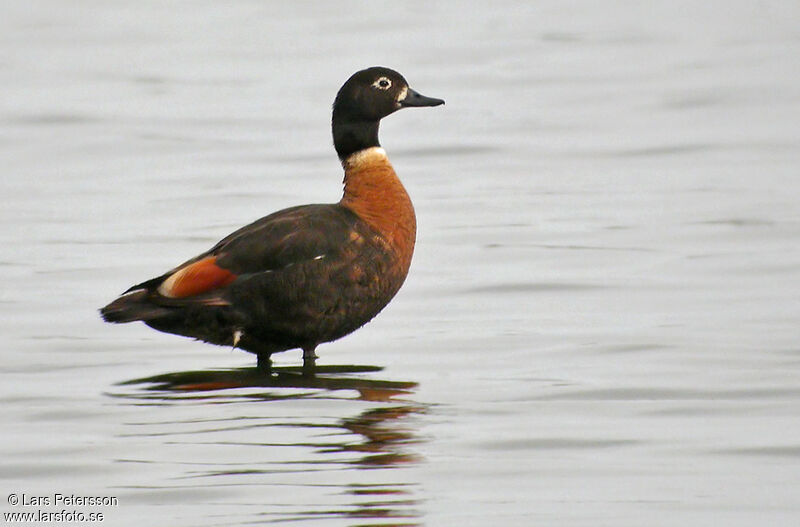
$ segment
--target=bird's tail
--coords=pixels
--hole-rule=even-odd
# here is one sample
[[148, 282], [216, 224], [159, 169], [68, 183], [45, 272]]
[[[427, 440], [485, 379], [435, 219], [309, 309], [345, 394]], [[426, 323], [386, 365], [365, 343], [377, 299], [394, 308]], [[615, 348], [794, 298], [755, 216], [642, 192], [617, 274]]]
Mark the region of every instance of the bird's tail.
[[149, 291], [144, 289], [140, 289], [124, 294], [106, 306], [100, 309], [100, 313], [104, 321], [114, 323], [124, 323], [136, 321], [147, 321], [166, 316], [172, 311], [168, 308], [154, 304], [149, 300]]

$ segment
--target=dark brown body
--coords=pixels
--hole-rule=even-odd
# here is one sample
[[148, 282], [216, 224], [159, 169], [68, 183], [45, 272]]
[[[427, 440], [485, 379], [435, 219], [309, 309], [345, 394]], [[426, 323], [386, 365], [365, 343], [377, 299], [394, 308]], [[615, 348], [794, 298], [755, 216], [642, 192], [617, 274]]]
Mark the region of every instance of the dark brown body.
[[[148, 325], [161, 331], [192, 337], [215, 344], [235, 346], [262, 356], [294, 348], [312, 350], [320, 343], [335, 340], [359, 328], [380, 312], [395, 295], [406, 278], [414, 248], [416, 225], [413, 205], [382, 149], [372, 148], [355, 154], [345, 161], [345, 192], [338, 204], [308, 205], [283, 210], [261, 219], [229, 235], [213, 248], [162, 276], [131, 288], [130, 292], [103, 309], [103, 317], [110, 321], [142, 320]], [[202, 283], [183, 296], [186, 284], [170, 283], [170, 278], [194, 267], [204, 269], [206, 278], [192, 277], [193, 283], [222, 275], [225, 285], [204, 290]]]

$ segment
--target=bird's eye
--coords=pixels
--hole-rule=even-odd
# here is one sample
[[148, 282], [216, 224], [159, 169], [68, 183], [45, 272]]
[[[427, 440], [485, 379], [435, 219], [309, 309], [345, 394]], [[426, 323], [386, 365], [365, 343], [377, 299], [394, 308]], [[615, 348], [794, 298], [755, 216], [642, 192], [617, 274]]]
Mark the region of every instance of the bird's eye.
[[383, 90], [386, 90], [390, 88], [392, 84], [390, 80], [386, 77], [381, 77], [372, 84], [373, 87]]

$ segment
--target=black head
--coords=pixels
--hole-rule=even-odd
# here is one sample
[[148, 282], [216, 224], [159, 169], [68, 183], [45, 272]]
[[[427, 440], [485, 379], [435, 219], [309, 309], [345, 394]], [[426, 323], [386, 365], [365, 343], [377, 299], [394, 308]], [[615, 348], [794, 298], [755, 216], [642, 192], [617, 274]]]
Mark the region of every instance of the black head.
[[400, 73], [385, 67], [373, 67], [354, 73], [341, 88], [338, 93], [334, 103], [334, 113], [345, 114], [353, 120], [363, 120], [372, 121], [379, 120], [404, 107], [411, 106], [436, 106], [444, 104], [444, 100], [425, 97], [412, 90], [405, 79]]
[[423, 96], [411, 89], [403, 76], [396, 71], [383, 67], [372, 67], [355, 73], [345, 83], [338, 92], [333, 107], [333, 135], [337, 152], [342, 159], [359, 150], [373, 146], [378, 146], [378, 124], [381, 119], [404, 107], [438, 106], [444, 104], [443, 100]]

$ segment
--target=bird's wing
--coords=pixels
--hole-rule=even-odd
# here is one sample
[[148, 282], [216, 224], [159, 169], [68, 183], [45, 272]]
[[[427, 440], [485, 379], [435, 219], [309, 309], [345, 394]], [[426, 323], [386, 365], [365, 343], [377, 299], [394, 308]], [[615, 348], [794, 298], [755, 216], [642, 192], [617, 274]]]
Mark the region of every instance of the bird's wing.
[[126, 293], [146, 288], [166, 300], [186, 299], [201, 296], [229, 285], [239, 277], [280, 270], [313, 259], [336, 254], [346, 244], [356, 217], [350, 210], [335, 204], [322, 205], [307, 205], [282, 210], [265, 217], [232, 233], [206, 252], [184, 263], [161, 276], [131, 287]]

